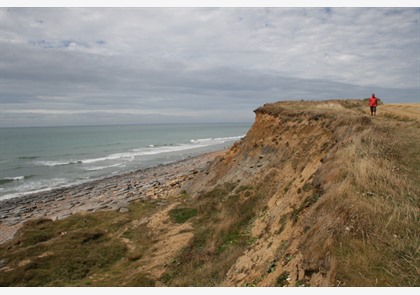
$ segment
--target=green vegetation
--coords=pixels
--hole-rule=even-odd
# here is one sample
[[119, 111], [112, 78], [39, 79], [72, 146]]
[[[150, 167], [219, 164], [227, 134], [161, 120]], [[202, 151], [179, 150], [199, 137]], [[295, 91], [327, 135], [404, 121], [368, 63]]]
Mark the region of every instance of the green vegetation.
[[197, 209], [191, 208], [177, 208], [169, 211], [169, 213], [173, 221], [177, 223], [184, 223], [191, 218], [197, 215]]
[[301, 205], [298, 208], [294, 207], [292, 208], [293, 210], [291, 214], [291, 218], [294, 224], [298, 221], [299, 217], [299, 216], [303, 210], [307, 208], [316, 202], [317, 202], [320, 197], [321, 196], [317, 194], [313, 194], [305, 199]]
[[[134, 216], [141, 216], [149, 211], [153, 211], [153, 204], [140, 203], [130, 206], [129, 215], [123, 215], [117, 212], [101, 212], [89, 214], [78, 214], [59, 221], [53, 221], [46, 219], [34, 220], [26, 223], [13, 240], [0, 245], [0, 260], [4, 266], [0, 271], [0, 286], [70, 286], [113, 285], [119, 280], [119, 276], [124, 270], [118, 265], [128, 256], [129, 261], [135, 260], [134, 256], [141, 255], [141, 247], [136, 249], [137, 254], [127, 250], [126, 244], [118, 237], [118, 233], [129, 225]], [[122, 236], [130, 239], [144, 242], [147, 231], [140, 231], [126, 230]], [[96, 282], [92, 281], [90, 277], [113, 270], [116, 277]]]
[[164, 277], [164, 282], [169, 285], [176, 286], [217, 286], [223, 279], [230, 266], [251, 243], [255, 242], [256, 238], [251, 236], [248, 231], [248, 227], [257, 213], [261, 209], [264, 199], [252, 187], [246, 186], [236, 187], [236, 183], [226, 183], [200, 196], [196, 202], [197, 215], [192, 221], [195, 231], [194, 238], [173, 262]]
[[15, 270], [1, 272], [0, 281], [0, 286], [56, 286], [76, 284], [90, 275], [113, 264], [124, 256], [127, 250], [124, 244], [107, 233], [102, 226], [88, 226], [93, 222], [98, 223], [98, 219], [92, 216], [74, 216], [63, 222], [55, 222], [43, 220], [28, 223], [14, 243], [1, 247], [0, 260], [6, 261], [8, 267]]
[[[18, 233], [15, 239], [0, 246], [0, 260], [4, 266], [0, 272], [0, 286], [154, 286], [157, 280], [146, 273], [135, 271], [144, 256], [153, 246], [153, 234], [145, 224], [139, 225], [136, 221], [155, 212], [159, 208], [148, 201], [130, 204], [128, 213], [123, 214], [113, 211], [74, 215], [62, 220], [54, 221], [43, 219], [28, 222]], [[194, 237], [192, 241], [171, 264], [161, 280], [170, 285], [195, 286], [219, 285], [230, 266], [244, 250], [248, 246], [257, 240], [248, 233], [248, 226], [265, 200], [249, 186], [236, 189], [236, 183], [227, 183], [199, 197], [192, 207], [179, 206], [169, 211], [169, 216], [174, 225], [192, 221], [194, 229]], [[181, 200], [185, 200], [185, 192], [180, 195]]]
[[282, 287], [286, 286], [290, 283], [288, 281], [290, 273], [286, 271], [284, 272], [279, 276], [278, 277], [276, 283], [277, 286]]
[[237, 183], [228, 182], [200, 195], [197, 200], [196, 207], [198, 211], [197, 215], [192, 221], [195, 231], [194, 237], [190, 244], [182, 251], [172, 264], [165, 276], [165, 283], [174, 286], [217, 286], [222, 282], [228, 270], [246, 248], [253, 244], [258, 239], [250, 234], [250, 227], [256, 215], [263, 209], [271, 188], [270, 182], [266, 181], [257, 187], [245, 186], [237, 187]]

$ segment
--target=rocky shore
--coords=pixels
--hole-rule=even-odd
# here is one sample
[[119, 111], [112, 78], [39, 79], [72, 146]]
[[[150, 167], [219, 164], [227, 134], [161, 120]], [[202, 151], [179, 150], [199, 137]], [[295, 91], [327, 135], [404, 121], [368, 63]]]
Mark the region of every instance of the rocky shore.
[[125, 174], [98, 180], [71, 187], [58, 189], [0, 201], [0, 244], [13, 237], [16, 232], [28, 219], [47, 218], [54, 220], [58, 220], [79, 212], [93, 212], [101, 210], [118, 210], [123, 213], [128, 210], [127, 205], [135, 200], [144, 199], [163, 203], [167, 197], [181, 192], [183, 183], [193, 179], [196, 174], [206, 170], [209, 162], [223, 151], [219, 151], [188, 158], [179, 162], [148, 168]]

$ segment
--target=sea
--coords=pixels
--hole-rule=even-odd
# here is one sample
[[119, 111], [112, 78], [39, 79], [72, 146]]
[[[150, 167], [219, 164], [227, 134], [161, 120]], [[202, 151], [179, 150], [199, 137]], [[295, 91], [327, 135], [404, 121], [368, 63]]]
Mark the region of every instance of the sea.
[[115, 175], [123, 174], [142, 169], [175, 162], [194, 156], [210, 152], [229, 148], [233, 143], [244, 137], [251, 126], [251, 123], [215, 123], [213, 124], [167, 124], [116, 126], [41, 127], [9, 128], [0, 128], [0, 200], [23, 196], [27, 194], [51, 190], [57, 188], [67, 187]]

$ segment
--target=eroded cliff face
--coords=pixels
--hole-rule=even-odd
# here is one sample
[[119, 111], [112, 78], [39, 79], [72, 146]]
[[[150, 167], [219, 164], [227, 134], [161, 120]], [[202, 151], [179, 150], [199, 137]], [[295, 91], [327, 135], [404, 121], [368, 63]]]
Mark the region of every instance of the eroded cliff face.
[[[234, 183], [239, 187], [252, 188], [259, 193], [264, 205], [259, 208], [250, 228], [251, 234], [256, 239], [237, 260], [228, 272], [223, 284], [229, 286], [257, 285], [262, 286], [274, 286], [282, 283], [276, 281], [281, 277], [285, 278], [284, 284], [291, 285], [329, 286], [334, 283], [334, 259], [330, 251], [332, 236], [316, 235], [317, 228], [312, 228], [306, 218], [323, 199], [323, 188], [321, 183], [317, 182], [317, 172], [322, 170], [323, 163], [354, 126], [343, 123], [336, 109], [344, 109], [338, 102], [330, 102], [316, 105], [312, 108], [302, 110], [296, 109], [296, 101], [290, 109], [284, 102], [281, 106], [271, 104], [257, 109], [255, 122], [245, 137], [222, 156], [211, 164], [205, 177], [199, 179], [189, 188], [200, 193], [227, 182]], [[253, 196], [242, 195], [241, 200]]]
[[[367, 115], [368, 109], [364, 100], [332, 100], [328, 101], [283, 102], [267, 104], [255, 110], [255, 122], [245, 137], [186, 180], [171, 196], [176, 203], [172, 205], [183, 218], [186, 213], [190, 214], [182, 227], [168, 217], [175, 212], [168, 207], [165, 214], [160, 212], [150, 217], [146, 224], [160, 224], [151, 230], [151, 241], [161, 246], [160, 250], [152, 247], [153, 260], [146, 256], [138, 262], [143, 268], [137, 276], [146, 276], [157, 285], [170, 286], [418, 286], [418, 207], [420, 158], [418, 152], [420, 126], [416, 120], [386, 116], [373, 119]], [[159, 265], [155, 264], [156, 259], [161, 259]], [[156, 218], [163, 222], [153, 223]]]
[[[23, 278], [29, 264], [36, 266], [39, 260], [51, 255], [52, 246], [79, 246], [78, 237], [82, 239], [102, 236], [116, 247], [125, 251], [126, 255], [105, 268], [93, 271], [89, 276], [66, 284], [114, 285], [125, 286], [419, 286], [418, 274], [420, 170], [420, 127], [418, 115], [413, 118], [404, 116], [390, 108], [380, 116], [370, 117], [366, 103], [362, 100], [333, 100], [329, 101], [282, 102], [265, 105], [255, 110], [255, 122], [245, 137], [226, 151], [200, 160], [196, 166], [180, 166], [182, 173], [160, 186], [151, 188], [140, 201], [130, 204], [126, 215], [117, 212], [100, 212], [78, 215], [56, 222], [41, 220], [28, 224], [15, 240], [5, 246], [8, 252], [14, 251], [19, 259], [0, 270], [9, 275], [16, 272], [8, 281], [7, 285], [25, 285], [16, 278]], [[38, 244], [29, 243], [35, 248], [44, 247], [46, 252], [34, 252], [32, 257], [21, 257], [19, 245], [26, 239], [39, 239]], [[44, 241], [46, 223], [50, 228], [50, 240]], [[58, 263], [51, 263], [50, 271], [54, 273]], [[88, 217], [92, 220], [88, 227], [85, 223]], [[55, 261], [61, 261], [61, 254]]]

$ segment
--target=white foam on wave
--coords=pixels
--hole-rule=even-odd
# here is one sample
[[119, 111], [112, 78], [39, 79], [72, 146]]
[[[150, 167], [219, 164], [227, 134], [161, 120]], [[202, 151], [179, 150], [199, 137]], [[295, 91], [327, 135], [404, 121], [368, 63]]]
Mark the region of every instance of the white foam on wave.
[[191, 143], [198, 144], [203, 144], [212, 145], [222, 143], [229, 141], [239, 140], [240, 139], [246, 135], [242, 135], [240, 136], [224, 137], [212, 138], [194, 139], [190, 140]]
[[152, 155], [180, 151], [196, 148], [199, 147], [203, 147], [207, 145], [198, 145], [200, 146], [189, 144], [182, 144], [184, 145], [167, 146], [163, 146], [155, 148], [146, 148], [132, 149], [133, 153], [131, 153], [135, 156]]
[[209, 142], [213, 140], [212, 138], [204, 138], [202, 139], [191, 139], [190, 142], [195, 144], [196, 143], [200, 143]]
[[35, 181], [31, 181], [25, 182], [12, 190], [16, 191], [13, 193], [7, 194], [0, 197], [0, 200], [11, 199], [9, 198], [19, 197], [30, 194], [44, 192], [49, 191], [55, 188], [70, 186], [76, 183], [68, 183], [68, 179], [62, 178], [53, 178], [51, 179], [44, 179]]
[[[167, 153], [184, 151], [194, 149], [210, 146], [241, 139], [244, 135], [239, 136], [211, 138], [192, 139], [189, 143], [174, 145], [167, 145], [163, 146], [149, 145], [148, 147], [133, 149], [127, 152], [111, 154], [104, 157], [80, 160], [76, 160], [38, 161], [32, 162], [38, 165], [48, 166], [52, 167], [56, 166], [71, 165], [81, 165], [80, 167], [89, 171], [95, 171], [115, 167], [125, 167], [125, 163], [132, 161], [137, 157], [156, 155]], [[9, 178], [13, 180], [25, 180], [21, 184], [11, 190], [7, 189], [2, 189], [2, 194], [7, 193], [0, 197], [0, 200], [23, 196], [29, 194], [48, 191], [60, 187], [66, 187], [92, 180], [90, 177], [80, 180], [72, 180], [64, 178], [57, 178], [38, 180], [26, 180], [26, 176], [18, 176]], [[114, 160], [120, 163], [102, 163], [102, 165], [98, 162]], [[115, 171], [111, 174], [117, 174], [121, 171]]]
[[52, 166], [50, 167], [57, 166], [62, 166], [67, 165], [80, 164], [83, 162], [81, 161], [74, 161], [72, 160], [68, 161], [64, 161], [58, 160], [60, 161], [35, 161], [34, 164], [45, 166]]
[[225, 137], [215, 138], [215, 140], [221, 140], [226, 141], [237, 140], [241, 139], [247, 135], [239, 135], [241, 136]]
[[14, 177], [6, 177], [3, 179], [8, 180], [17, 181], [24, 180], [25, 178], [25, 176], [18, 176]]
[[115, 153], [117, 154], [112, 154], [108, 156], [104, 157], [89, 159], [87, 159], [80, 161], [84, 164], [89, 164], [103, 161], [110, 160], [117, 160], [121, 159], [128, 160], [133, 158], [133, 155], [130, 153]]
[[17, 197], [22, 197], [22, 196], [34, 193], [37, 193], [49, 191], [53, 189], [54, 188], [45, 188], [43, 189], [35, 190], [22, 193], [21, 192], [19, 193], [6, 194], [6, 195], [0, 197], [0, 201], [1, 200], [11, 199]]
[[105, 166], [95, 166], [82, 168], [88, 171], [96, 171], [105, 169], [115, 167], [123, 167], [126, 165], [123, 165], [119, 163], [117, 164]]
[[[243, 135], [239, 136], [213, 138], [193, 139], [187, 144], [182, 144], [166, 146], [158, 146], [150, 145], [144, 148], [133, 149], [128, 152], [111, 154], [107, 156], [103, 157], [88, 159], [77, 160], [57, 161], [39, 161], [33, 162], [39, 165], [50, 166], [58, 166], [80, 164], [91, 164], [105, 161], [114, 160], [133, 161], [136, 157], [154, 155], [165, 153], [176, 152], [181, 151], [214, 145], [236, 140], [240, 139], [245, 136]], [[98, 167], [91, 167], [91, 170], [99, 170], [107, 168], [113, 166], [102, 166]], [[90, 170], [86, 168], [84, 169]]]

